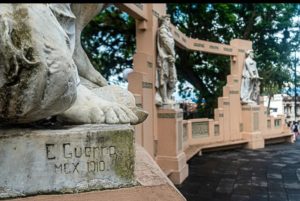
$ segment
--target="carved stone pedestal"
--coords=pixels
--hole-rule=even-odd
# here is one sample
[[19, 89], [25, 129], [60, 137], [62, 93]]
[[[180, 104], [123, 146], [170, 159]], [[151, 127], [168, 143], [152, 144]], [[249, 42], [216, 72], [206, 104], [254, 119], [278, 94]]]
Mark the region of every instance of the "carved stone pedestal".
[[169, 177], [173, 183], [178, 184], [182, 183], [188, 175], [188, 166], [186, 162], [186, 156], [183, 150], [183, 140], [182, 115], [182, 110], [174, 107], [172, 109], [162, 108], [158, 108], [158, 134], [157, 155], [156, 160], [159, 165], [164, 171], [165, 173], [169, 174]]
[[247, 148], [251, 149], [255, 149], [264, 148], [264, 139], [262, 134], [260, 130], [260, 122], [261, 124], [260, 120], [260, 106], [250, 106], [246, 105], [248, 106], [242, 106], [242, 114], [243, 130], [242, 134], [243, 138], [249, 141], [247, 145]]
[[48, 193], [68, 193], [111, 188], [117, 188], [131, 186], [135, 185], [134, 174], [134, 136], [133, 127], [126, 125], [82, 125], [78, 126], [71, 126], [56, 130], [21, 128], [16, 129], [8, 128], [1, 128], [0, 133], [0, 198], [4, 198]]
[[95, 201], [103, 200], [116, 201], [124, 200], [133, 201], [149, 200], [172, 201], [186, 201], [182, 194], [178, 191], [174, 185], [167, 177], [162, 171], [149, 154], [145, 149], [137, 144], [135, 144], [135, 167], [134, 173], [136, 185], [131, 187], [125, 188], [118, 188], [103, 190], [98, 190], [86, 192], [79, 193], [63, 194], [59, 194], [41, 195], [33, 196], [22, 198], [10, 199], [6, 201], [75, 201], [84, 201], [82, 200]]

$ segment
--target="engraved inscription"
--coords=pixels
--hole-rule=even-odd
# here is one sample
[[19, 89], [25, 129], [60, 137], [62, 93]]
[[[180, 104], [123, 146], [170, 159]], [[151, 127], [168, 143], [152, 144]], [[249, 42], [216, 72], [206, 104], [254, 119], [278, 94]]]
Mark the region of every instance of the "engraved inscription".
[[196, 47], [200, 47], [204, 48], [206, 46], [204, 44], [198, 43], [194, 43], [195, 48]]
[[104, 171], [105, 169], [105, 162], [103, 161], [90, 161], [88, 162], [87, 163], [87, 171], [90, 172], [97, 172]]
[[238, 52], [243, 53], [246, 51], [242, 49], [238, 49]]
[[186, 38], [182, 37], [183, 42], [186, 43]]
[[175, 36], [179, 38], [180, 36], [180, 34], [178, 32], [174, 31]]
[[48, 160], [53, 160], [56, 158], [50, 151], [52, 146], [53, 149], [54, 145], [55, 144], [46, 144], [46, 155]]
[[209, 48], [212, 49], [219, 49], [219, 47], [217, 46], [210, 45]]
[[239, 94], [239, 91], [229, 91], [230, 94]]
[[228, 48], [224, 47], [223, 50], [228, 52], [232, 52], [233, 51], [232, 48]]
[[49, 143], [45, 144], [46, 155], [46, 159], [50, 162], [49, 164], [53, 166], [53, 171], [58, 174], [72, 174], [90, 172], [94, 172], [94, 173], [106, 171], [110, 171], [116, 159], [117, 149], [116, 147], [112, 145], [108, 146], [103, 144], [103, 138], [98, 138], [98, 145], [92, 145], [86, 146], [75, 144], [69, 142], [58, 144], [52, 143], [54, 144]]

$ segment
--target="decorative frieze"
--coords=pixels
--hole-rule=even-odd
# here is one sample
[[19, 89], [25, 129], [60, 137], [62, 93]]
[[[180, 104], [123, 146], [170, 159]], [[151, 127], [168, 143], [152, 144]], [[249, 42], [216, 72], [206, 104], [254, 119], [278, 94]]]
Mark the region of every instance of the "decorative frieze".
[[158, 118], [183, 118], [183, 113], [181, 112], [177, 112], [179, 113], [158, 113]]
[[142, 82], [142, 88], [145, 88], [152, 89], [153, 85], [152, 83], [146, 82]]

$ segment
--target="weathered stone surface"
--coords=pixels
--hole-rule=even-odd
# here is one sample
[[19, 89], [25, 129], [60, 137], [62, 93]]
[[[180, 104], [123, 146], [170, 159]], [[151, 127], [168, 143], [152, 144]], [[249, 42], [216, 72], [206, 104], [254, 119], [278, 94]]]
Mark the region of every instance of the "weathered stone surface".
[[61, 193], [86, 191], [98, 189], [116, 188], [134, 185], [136, 183], [134, 179], [134, 133], [132, 127], [128, 125], [117, 125], [113, 126], [105, 125], [84, 125], [80, 126], [70, 126], [63, 129], [52, 130], [21, 128], [16, 129], [2, 128], [0, 133], [0, 198], [4, 198], [45, 193]]
[[[0, 122], [8, 124], [29, 123], [44, 119], [58, 114], [61, 120], [77, 124], [93, 123], [98, 124], [102, 123], [113, 124], [138, 124], [145, 120], [147, 113], [143, 115], [135, 114], [135, 107], [128, 108], [126, 104], [130, 101], [123, 97], [131, 92], [119, 93], [120, 90], [109, 91], [110, 93], [119, 92], [112, 97], [119, 102], [109, 101], [102, 98], [105, 90], [99, 89], [91, 90], [81, 84], [79, 75], [100, 88], [107, 85], [107, 82], [100, 73], [95, 70], [81, 46], [80, 36], [83, 29], [95, 15], [105, 8], [105, 4], [67, 4], [3, 4], [0, 8]], [[145, 118], [140, 120], [138, 116]]]
[[79, 193], [67, 194], [45, 195], [32, 196], [23, 198], [9, 199], [9, 201], [97, 201], [101, 200], [114, 201], [142, 201], [146, 200], [151, 201], [186, 201], [182, 194], [178, 191], [174, 185], [160, 168], [157, 164], [149, 154], [144, 148], [137, 144], [136, 143], [135, 150], [135, 177], [138, 184], [139, 185], [127, 188], [125, 188], [104, 190]]
[[66, 41], [69, 40], [46, 4], [36, 4], [32, 6], [29, 4], [4, 4], [0, 6], [0, 118], [1, 122], [26, 123], [42, 119], [62, 112], [68, 109], [74, 102], [76, 98], [76, 86], [79, 81], [77, 78], [77, 69]]

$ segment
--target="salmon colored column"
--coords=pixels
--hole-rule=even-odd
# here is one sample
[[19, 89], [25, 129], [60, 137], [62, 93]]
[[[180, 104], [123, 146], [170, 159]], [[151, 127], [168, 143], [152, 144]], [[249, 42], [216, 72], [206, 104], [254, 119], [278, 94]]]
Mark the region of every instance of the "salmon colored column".
[[242, 133], [243, 134], [243, 138], [248, 140], [249, 141], [247, 147], [247, 148], [251, 149], [255, 149], [264, 148], [264, 140], [263, 135], [260, 129], [261, 125], [259, 124], [264, 124], [264, 122], [260, 122], [260, 106], [242, 106], [242, 116], [243, 120], [244, 130]]
[[252, 49], [252, 42], [247, 40], [235, 39], [234, 39], [230, 41], [230, 45], [236, 48], [237, 52], [236, 56], [231, 57], [231, 74], [232, 75], [228, 76], [227, 82], [228, 80], [228, 85], [230, 85], [229, 95], [230, 109], [230, 117], [229, 117], [231, 121], [230, 125], [231, 131], [230, 129], [231, 138], [232, 140], [241, 139], [243, 138], [242, 132], [246, 122], [243, 121], [245, 121], [242, 117], [242, 108], [240, 98], [241, 78], [244, 64], [245, 56], [245, 52], [250, 49]]
[[188, 175], [188, 166], [186, 162], [186, 155], [183, 151], [183, 127], [182, 129], [183, 114], [182, 109], [173, 108], [169, 108], [165, 107], [166, 108], [158, 108], [158, 138], [157, 153], [156, 160], [158, 164], [169, 177], [173, 183], [178, 184], [182, 183]]
[[[262, 114], [260, 105], [254, 106], [245, 105], [241, 106], [240, 97], [239, 102], [235, 101], [236, 105], [234, 111], [230, 112], [232, 113], [231, 120], [240, 122], [240, 131], [239, 133], [242, 138], [248, 140], [247, 148], [252, 149], [264, 148], [264, 139], [261, 130], [261, 128], [264, 123], [259, 120], [263, 120], [261, 116]], [[237, 75], [234, 79], [233, 82], [237, 91], [238, 96], [240, 96], [241, 77], [244, 65], [245, 55], [245, 51], [252, 49], [252, 42], [250, 41], [242, 40], [238, 39], [234, 39], [229, 43], [233, 46], [237, 48], [237, 54], [236, 58], [232, 58], [231, 72]]]
[[143, 4], [143, 7], [141, 8], [146, 15], [147, 20], [136, 20], [136, 52], [133, 59], [134, 72], [129, 75], [128, 78], [129, 83], [128, 88], [132, 93], [140, 95], [141, 106], [150, 114], [144, 123], [136, 131], [136, 135], [137, 143], [141, 144], [148, 152], [154, 158], [156, 154], [157, 126], [157, 110], [155, 104], [155, 82], [156, 60], [156, 34], [158, 27], [158, 17], [166, 12], [166, 4]]

